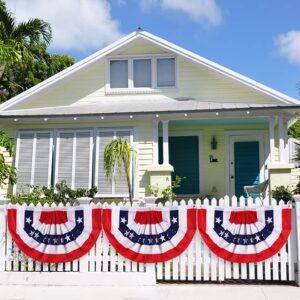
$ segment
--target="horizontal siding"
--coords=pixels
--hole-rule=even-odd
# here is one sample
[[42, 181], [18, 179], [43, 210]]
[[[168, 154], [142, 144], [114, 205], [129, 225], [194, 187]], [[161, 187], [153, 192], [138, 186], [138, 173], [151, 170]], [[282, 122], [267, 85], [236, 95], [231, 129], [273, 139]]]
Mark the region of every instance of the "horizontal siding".
[[[201, 101], [260, 103], [277, 103], [277, 101], [261, 94], [233, 80], [217, 74], [204, 67], [178, 57], [178, 80], [179, 87], [176, 92], [168, 91], [162, 93], [152, 94], [117, 95], [122, 99], [139, 99], [142, 97], [146, 99], [158, 99], [163, 96], [170, 97], [191, 97]], [[53, 106], [72, 105], [78, 103], [97, 103], [100, 101], [105, 101], [117, 97], [113, 95], [105, 95], [106, 73], [106, 67], [105, 60], [94, 64], [78, 74], [73, 76], [56, 87], [37, 97], [30, 102], [22, 104], [17, 104], [11, 109], [30, 108]], [[155, 54], [163, 51], [150, 45], [138, 44], [126, 50], [122, 54], [135, 54], [150, 53]]]

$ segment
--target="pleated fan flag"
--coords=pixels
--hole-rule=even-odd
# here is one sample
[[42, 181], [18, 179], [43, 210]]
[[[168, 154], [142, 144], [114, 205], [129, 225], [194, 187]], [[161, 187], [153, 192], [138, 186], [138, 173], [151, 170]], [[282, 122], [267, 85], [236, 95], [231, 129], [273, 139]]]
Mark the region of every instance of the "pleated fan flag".
[[181, 254], [189, 245], [194, 235], [196, 228], [196, 210], [185, 206], [177, 207], [147, 208], [136, 208], [116, 207], [108, 208], [103, 210], [103, 226], [109, 241], [118, 252], [125, 257], [131, 260], [138, 262], [150, 263], [167, 261]]
[[198, 210], [198, 228], [202, 237], [208, 248], [218, 256], [226, 260], [237, 263], [247, 263], [263, 261], [275, 255], [285, 244], [289, 236], [291, 229], [291, 208], [287, 206], [244, 208], [227, 208], [207, 206]]
[[40, 262], [53, 263], [59, 263], [72, 261], [79, 258], [87, 253], [93, 247], [96, 242], [101, 230], [101, 210], [98, 206], [91, 205], [68, 207], [59, 208], [31, 207], [15, 205], [11, 205], [8, 209], [8, 224], [9, 230], [14, 241], [20, 249], [28, 256]]

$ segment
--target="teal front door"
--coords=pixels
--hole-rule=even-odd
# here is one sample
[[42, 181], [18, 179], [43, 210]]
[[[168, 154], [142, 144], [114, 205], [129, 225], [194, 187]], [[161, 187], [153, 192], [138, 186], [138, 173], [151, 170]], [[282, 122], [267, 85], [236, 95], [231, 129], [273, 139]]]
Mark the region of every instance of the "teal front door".
[[234, 144], [234, 167], [235, 195], [238, 197], [245, 196], [243, 186], [256, 185], [260, 183], [259, 172], [260, 174], [259, 157], [259, 141], [235, 141]]
[[[169, 156], [170, 164], [174, 167], [174, 171], [172, 174], [172, 180], [175, 180], [176, 176], [185, 177], [187, 178], [181, 182], [181, 187], [174, 190], [175, 193], [179, 195], [192, 195], [199, 194], [199, 141], [198, 136], [170, 136], [169, 139]], [[162, 140], [160, 137], [159, 142], [159, 160], [161, 164], [163, 162], [162, 157]]]

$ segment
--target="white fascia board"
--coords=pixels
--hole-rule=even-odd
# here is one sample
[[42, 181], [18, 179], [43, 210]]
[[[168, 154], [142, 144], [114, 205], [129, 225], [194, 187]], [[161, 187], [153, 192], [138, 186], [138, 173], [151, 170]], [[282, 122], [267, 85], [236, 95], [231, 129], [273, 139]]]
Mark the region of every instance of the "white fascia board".
[[284, 103], [291, 104], [300, 104], [300, 101], [275, 90], [247, 77], [211, 61], [190, 51], [178, 46], [171, 43], [148, 32], [143, 31], [139, 34], [147, 40], [158, 45], [158, 46], [163, 47], [168, 50], [176, 53], [192, 61], [202, 65], [209, 69], [222, 75], [228, 78], [228, 77], [234, 79], [242, 84], [254, 89], [262, 94], [270, 96]]
[[93, 63], [98, 61], [102, 59], [106, 55], [111, 52], [114, 51], [128, 43], [133, 41], [138, 37], [138, 33], [134, 32], [129, 34], [115, 42], [80, 61], [58, 73], [45, 80], [40, 83], [7, 101], [0, 105], [0, 112], [20, 102], [24, 102], [32, 96], [42, 91], [46, 91], [48, 87], [49, 88], [54, 84], [65, 79], [76, 72], [85, 68]]

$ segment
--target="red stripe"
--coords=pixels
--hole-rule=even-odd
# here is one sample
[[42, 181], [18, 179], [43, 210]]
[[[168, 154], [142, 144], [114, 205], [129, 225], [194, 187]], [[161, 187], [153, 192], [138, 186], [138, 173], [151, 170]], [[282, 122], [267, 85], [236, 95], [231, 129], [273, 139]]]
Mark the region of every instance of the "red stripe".
[[67, 222], [68, 220], [66, 211], [42, 211], [39, 220], [40, 222], [46, 224], [63, 224]]
[[206, 209], [198, 209], [198, 228], [203, 239], [208, 248], [219, 257], [220, 257], [231, 262], [240, 263], [246, 263], [259, 262], [267, 259], [273, 256], [280, 251], [280, 250], [285, 244], [288, 238], [291, 231], [291, 209], [282, 209], [282, 230], [278, 238], [269, 248], [255, 254], [238, 254], [231, 252], [219, 247], [209, 236], [206, 231]]
[[172, 249], [160, 254], [144, 254], [138, 253], [130, 249], [125, 248], [114, 236], [111, 231], [111, 209], [103, 209], [103, 227], [106, 235], [109, 241], [116, 250], [123, 256], [133, 261], [138, 262], [150, 263], [163, 262], [171, 259], [178, 256], [187, 249], [195, 233], [196, 227], [196, 209], [187, 209], [187, 224], [188, 228], [186, 233], [182, 240], [178, 244], [177, 246]]
[[137, 211], [134, 219], [135, 223], [140, 224], [157, 224], [162, 222], [163, 220], [162, 215], [162, 211]]
[[249, 224], [256, 223], [258, 220], [256, 211], [232, 211], [230, 215], [229, 221], [234, 224]]
[[79, 258], [88, 253], [88, 252], [95, 244], [99, 236], [101, 229], [101, 208], [94, 208], [92, 211], [92, 231], [87, 239], [80, 248], [77, 249], [65, 254], [47, 254], [36, 250], [28, 246], [22, 239], [16, 231], [17, 225], [17, 221], [16, 216], [17, 214], [16, 209], [8, 209], [8, 227], [11, 235], [14, 241], [21, 250], [28, 256], [36, 260], [41, 262], [52, 263], [58, 263], [69, 262]]

